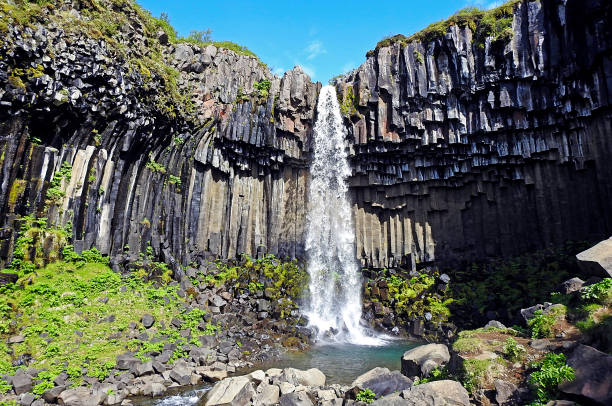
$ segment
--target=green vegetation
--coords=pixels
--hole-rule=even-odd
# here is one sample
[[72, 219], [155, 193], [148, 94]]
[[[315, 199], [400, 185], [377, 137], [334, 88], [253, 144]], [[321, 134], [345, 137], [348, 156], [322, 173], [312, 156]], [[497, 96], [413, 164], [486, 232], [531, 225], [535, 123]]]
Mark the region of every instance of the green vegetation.
[[590, 246], [587, 242], [571, 242], [560, 248], [539, 251], [512, 258], [495, 260], [479, 263], [474, 263], [462, 269], [447, 270], [454, 277], [451, 286], [452, 292], [450, 296], [456, 299], [450, 307], [453, 315], [460, 319], [463, 325], [479, 327], [487, 320], [482, 316], [489, 310], [498, 311], [499, 320], [511, 320], [523, 308], [550, 300], [550, 295], [560, 283], [580, 273], [574, 256]]
[[460, 380], [465, 388], [471, 393], [475, 393], [477, 390], [485, 388], [487, 386], [487, 382], [491, 380], [493, 376], [497, 376], [502, 367], [500, 359], [468, 359], [463, 362], [463, 372], [460, 378]]
[[451, 374], [449, 373], [448, 369], [445, 365], [443, 368], [436, 367], [431, 371], [429, 376], [421, 379], [417, 379], [414, 383], [414, 385], [417, 385], [434, 381], [443, 380], [451, 378]]
[[[266, 297], [278, 303], [279, 310], [282, 318], [295, 308], [297, 300], [301, 299], [306, 291], [308, 283], [308, 275], [304, 268], [298, 265], [297, 260], [283, 261], [270, 254], [256, 260], [244, 254], [238, 263], [231, 263], [227, 264], [220, 261], [215, 262], [217, 269], [201, 276], [201, 280], [205, 283], [219, 285], [231, 285], [240, 292], [264, 289]], [[193, 283], [201, 283], [196, 278]]]
[[151, 171], [156, 172], [163, 174], [165, 174], [166, 170], [165, 166], [156, 162], [151, 158], [150, 159], [146, 164], [146, 168], [150, 169]]
[[505, 357], [509, 360], [514, 362], [520, 360], [525, 352], [525, 348], [519, 345], [515, 339], [511, 337], [508, 337], [505, 342], [503, 348], [503, 353]]
[[181, 181], [180, 177], [175, 176], [173, 175], [169, 175], [168, 178], [169, 183], [172, 184], [173, 184], [179, 187], [181, 186]]
[[356, 395], [356, 400], [360, 402], [371, 403], [376, 399], [376, 395], [370, 388], [366, 388], [362, 390]]
[[537, 370], [530, 374], [529, 383], [536, 391], [537, 400], [527, 406], [543, 406], [549, 401], [557, 398], [558, 392], [557, 386], [566, 381], [570, 381], [574, 379], [574, 370], [566, 364], [566, 356], [563, 354], [548, 353], [544, 359], [531, 366]]
[[581, 292], [581, 298], [583, 301], [597, 303], [604, 305], [608, 305], [612, 304], [612, 278], [606, 278], [598, 282], [588, 286], [584, 287]]
[[338, 95], [340, 107], [341, 115], [348, 116], [359, 115], [358, 108], [358, 101], [355, 97], [353, 87], [349, 85], [344, 92], [340, 100], [340, 95]]
[[556, 321], [556, 316], [553, 314], [546, 314], [541, 310], [537, 310], [534, 314], [533, 318], [528, 321], [528, 325], [531, 330], [531, 334], [532, 338], [545, 338], [552, 337], [553, 333], [552, 328]]
[[269, 90], [271, 86], [271, 82], [268, 80], [261, 80], [263, 81], [256, 82], [253, 84], [254, 88], [258, 91], [260, 97], [263, 98], [267, 98], [269, 93]]
[[63, 189], [66, 183], [70, 181], [72, 172], [72, 166], [67, 162], [63, 162], [59, 170], [55, 173], [47, 191], [46, 196], [46, 204], [49, 205], [55, 204], [56, 205], [60, 203], [65, 194]]
[[403, 47], [412, 42], [429, 42], [444, 36], [450, 27], [454, 25], [462, 27], [468, 26], [474, 34], [475, 43], [482, 47], [486, 38], [490, 37], [493, 41], [510, 39], [512, 35], [513, 10], [515, 5], [520, 0], [511, 0], [496, 8], [489, 10], [484, 10], [473, 7], [470, 7], [460, 10], [447, 19], [432, 24], [409, 37], [399, 34], [386, 38], [377, 43], [375, 50], [367, 52], [367, 56], [373, 56], [380, 48], [390, 46], [398, 42]]
[[462, 336], [462, 332], [461, 332], [458, 339], [454, 342], [452, 346], [453, 350], [461, 354], [475, 354], [481, 352], [483, 348], [483, 342], [479, 338], [473, 337], [469, 337]]
[[419, 51], [415, 50], [414, 49], [413, 54], [415, 59], [419, 65], [423, 65], [424, 64], [424, 60], [423, 56]]

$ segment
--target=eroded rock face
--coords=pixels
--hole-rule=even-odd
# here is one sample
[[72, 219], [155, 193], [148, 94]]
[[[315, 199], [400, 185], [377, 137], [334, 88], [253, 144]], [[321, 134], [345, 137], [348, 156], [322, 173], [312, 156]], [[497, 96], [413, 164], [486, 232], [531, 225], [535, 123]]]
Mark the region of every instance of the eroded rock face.
[[608, 53], [612, 46], [609, 23], [610, 2], [520, 1], [515, 7], [511, 41], [477, 44], [470, 28], [452, 25], [444, 37], [425, 43], [420, 42], [382, 47], [369, 56], [364, 64], [337, 82], [349, 128], [353, 171], [351, 189], [355, 204], [357, 252], [364, 265], [384, 267], [402, 264], [411, 267], [417, 262], [461, 260], [515, 254], [566, 241], [608, 237], [612, 230], [612, 166], [608, 158], [612, 150], [609, 138], [611, 132], [612, 64]]
[[[197, 263], [208, 257], [232, 258], [241, 253], [253, 255], [269, 252], [288, 257], [301, 257], [303, 253], [303, 229], [312, 120], [320, 83], [315, 85], [299, 67], [287, 72], [282, 78], [275, 77], [255, 58], [212, 46], [203, 48], [188, 44], [160, 46], [165, 63], [178, 70], [178, 90], [191, 95], [192, 111], [167, 114], [170, 107], [151, 104], [152, 96], [169, 91], [158, 81], [116, 56], [108, 42], [69, 32], [55, 22], [32, 28], [12, 27], [0, 51], [0, 267], [10, 259], [19, 216], [34, 213], [61, 227], [72, 223], [72, 236], [77, 252], [95, 246], [105, 254], [135, 256], [150, 243], [156, 255], [179, 270], [177, 264]], [[136, 17], [132, 16], [128, 49], [135, 58], [144, 41]], [[59, 177], [61, 192], [48, 199], [50, 183], [63, 166], [71, 168], [70, 177]], [[24, 87], [14, 85], [15, 72], [26, 72], [29, 67], [37, 67], [20, 76]], [[254, 84], [270, 80], [269, 90], [259, 91]]]

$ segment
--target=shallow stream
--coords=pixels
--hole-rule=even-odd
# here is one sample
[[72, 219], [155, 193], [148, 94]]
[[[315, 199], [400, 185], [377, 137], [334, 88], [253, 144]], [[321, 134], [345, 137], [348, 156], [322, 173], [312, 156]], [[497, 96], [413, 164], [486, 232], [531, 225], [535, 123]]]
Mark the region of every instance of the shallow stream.
[[[286, 352], [280, 357], [258, 365], [251, 369], [241, 372], [246, 373], [257, 369], [282, 368], [291, 367], [301, 369], [318, 368], [326, 375], [328, 384], [335, 384], [350, 385], [356, 377], [376, 367], [386, 367], [392, 370], [399, 370], [401, 366], [401, 357], [404, 352], [422, 343], [412, 341], [397, 341], [388, 341], [386, 346], [364, 346], [352, 344], [334, 344], [318, 345], [305, 352]], [[212, 385], [204, 385], [194, 388], [190, 388], [169, 396], [156, 399], [142, 399], [133, 401], [136, 406], [182, 406], [195, 405]]]

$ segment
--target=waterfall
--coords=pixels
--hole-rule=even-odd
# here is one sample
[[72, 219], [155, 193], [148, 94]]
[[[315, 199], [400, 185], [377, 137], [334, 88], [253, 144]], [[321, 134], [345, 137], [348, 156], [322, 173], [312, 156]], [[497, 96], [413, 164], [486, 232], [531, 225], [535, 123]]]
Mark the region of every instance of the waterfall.
[[310, 326], [316, 328], [319, 340], [348, 342], [358, 344], [376, 345], [381, 343], [380, 339], [373, 337], [360, 323], [362, 312], [361, 292], [362, 284], [360, 266], [356, 258], [354, 241], [355, 237], [350, 203], [347, 196], [348, 188], [346, 180], [350, 173], [345, 143], [345, 132], [334, 86], [324, 86], [319, 96], [317, 107], [317, 118], [314, 129], [314, 153], [311, 168], [311, 179], [308, 197], [309, 201], [306, 241], [307, 267], [310, 277], [310, 300], [307, 312]]

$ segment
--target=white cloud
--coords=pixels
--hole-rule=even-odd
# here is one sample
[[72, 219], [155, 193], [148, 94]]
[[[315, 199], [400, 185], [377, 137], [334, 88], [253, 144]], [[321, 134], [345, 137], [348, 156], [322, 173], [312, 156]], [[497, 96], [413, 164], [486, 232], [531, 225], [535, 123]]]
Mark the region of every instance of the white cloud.
[[318, 56], [318, 55], [326, 53], [326, 49], [324, 47], [322, 42], [318, 40], [317, 40], [310, 42], [304, 51], [306, 54], [306, 60], [310, 60]]
[[283, 68], [276, 68], [273, 70], [273, 74], [279, 76], [279, 77], [283, 75], [284, 74], [286, 70]]

